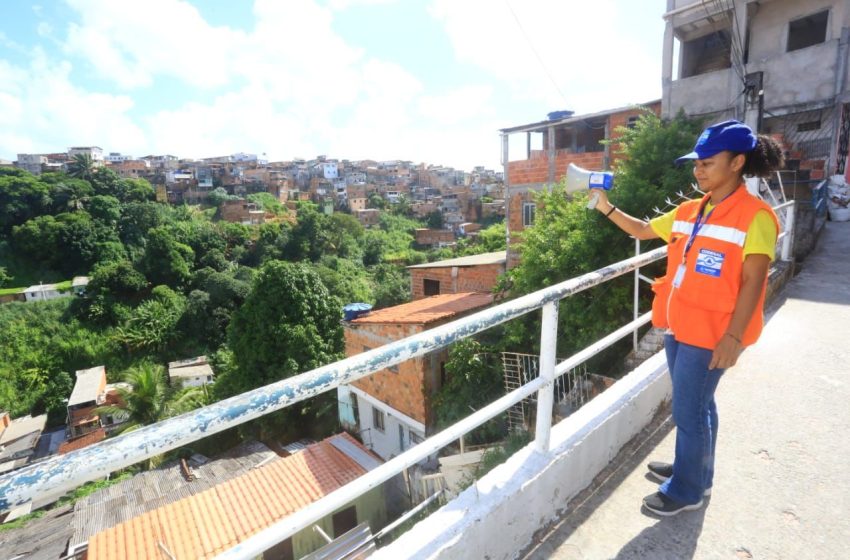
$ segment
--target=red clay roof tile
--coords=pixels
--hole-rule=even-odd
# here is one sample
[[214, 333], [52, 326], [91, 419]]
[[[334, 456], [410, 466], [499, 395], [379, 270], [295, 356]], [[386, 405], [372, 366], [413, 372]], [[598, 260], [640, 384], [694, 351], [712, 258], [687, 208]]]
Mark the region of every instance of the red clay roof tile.
[[[202, 492], [145, 513], [95, 535], [90, 539], [87, 555], [88, 560], [107, 560], [160, 557], [159, 543], [177, 558], [212, 558], [266, 527], [335, 490], [365, 473], [365, 469], [333, 445], [329, 438], [291, 456], [275, 460], [250, 472]], [[347, 434], [340, 434], [345, 438], [371, 456], [370, 452]]]
[[57, 450], [57, 454], [63, 454], [80, 449], [99, 442], [106, 438], [106, 432], [104, 428], [100, 427], [95, 430], [69, 440], [62, 443]]

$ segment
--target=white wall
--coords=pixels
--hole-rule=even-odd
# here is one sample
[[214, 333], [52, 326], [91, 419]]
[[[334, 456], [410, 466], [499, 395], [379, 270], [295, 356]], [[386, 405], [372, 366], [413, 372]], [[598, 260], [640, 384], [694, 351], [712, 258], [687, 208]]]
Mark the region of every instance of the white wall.
[[[364, 444], [385, 460], [392, 458], [411, 446], [410, 437], [411, 431], [422, 440], [424, 436], [424, 426], [391, 407], [367, 395], [357, 388], [351, 387], [352, 394], [356, 395], [357, 401], [360, 435]], [[380, 431], [373, 426], [373, 409], [378, 409], [384, 413], [384, 430]], [[400, 441], [399, 431], [400, 427], [403, 433], [403, 442]]]
[[661, 351], [572, 415], [552, 428], [550, 452], [546, 454], [536, 453], [533, 442], [486, 475], [452, 501], [372, 556], [373, 560], [396, 560], [401, 558], [448, 559], [488, 558], [492, 560], [513, 558], [531, 542], [534, 534], [566, 509], [570, 499], [589, 485], [627, 443], [649, 423], [660, 405], [669, 398], [671, 389], [665, 358]]

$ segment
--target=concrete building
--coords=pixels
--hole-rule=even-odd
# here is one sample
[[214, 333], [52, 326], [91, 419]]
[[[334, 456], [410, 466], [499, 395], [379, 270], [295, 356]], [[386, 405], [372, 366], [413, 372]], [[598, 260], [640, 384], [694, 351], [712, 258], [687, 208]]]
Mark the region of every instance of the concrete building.
[[69, 441], [94, 431], [105, 429], [105, 434], [125, 420], [124, 419], [110, 416], [102, 416], [95, 411], [97, 407], [108, 405], [115, 405], [121, 402], [117, 388], [130, 388], [126, 383], [107, 384], [106, 371], [104, 366], [97, 366], [75, 372], [75, 384], [67, 403], [67, 415], [66, 419]]
[[[686, 0], [668, 0], [663, 50], [662, 81], [663, 86], [662, 115], [669, 118], [680, 110], [715, 122], [728, 118], [737, 118], [783, 142], [789, 154], [789, 169], [801, 171], [799, 179], [817, 181], [828, 175], [847, 173], [847, 148], [850, 137], [850, 91], [848, 79], [848, 43], [850, 39], [850, 6], [846, 0], [774, 0], [757, 2], [745, 0], [708, 4]], [[678, 49], [678, 64], [674, 67], [675, 53]]]
[[453, 231], [440, 229], [418, 228], [414, 230], [415, 242], [417, 245], [431, 247], [443, 247], [451, 245], [455, 242], [455, 235]]
[[[447, 351], [443, 350], [416, 358], [338, 388], [340, 422], [345, 426], [358, 432], [366, 445], [381, 457], [387, 459], [398, 454], [430, 433], [435, 421], [431, 400], [444, 382]], [[492, 294], [469, 292], [439, 295], [372, 312], [345, 323], [344, 332], [347, 356], [352, 356], [426, 330], [488, 306], [493, 302]]]
[[168, 369], [169, 382], [172, 386], [189, 387], [197, 387], [205, 385], [214, 381], [214, 372], [209, 364], [206, 356], [199, 356], [191, 359], [169, 362]]
[[506, 251], [493, 252], [415, 265], [407, 267], [410, 272], [412, 300], [416, 300], [436, 295], [469, 292], [490, 292], [495, 286], [500, 275], [505, 273], [506, 267]]
[[[617, 144], [602, 144], [603, 140], [616, 140], [619, 136], [618, 127], [628, 126], [635, 121], [645, 109], [659, 114], [661, 110], [661, 100], [647, 102], [641, 107], [632, 106], [575, 116], [572, 111], [561, 111], [550, 114], [551, 118], [547, 120], [509, 128], [502, 129], [502, 159], [504, 163], [506, 203], [505, 211], [509, 246], [518, 239], [515, 235], [533, 223], [536, 207], [533, 194], [560, 181], [571, 163], [589, 170], [606, 170], [614, 166], [620, 157]], [[511, 150], [511, 137], [525, 136], [522, 149]], [[514, 266], [519, 257], [515, 250], [509, 247], [508, 266]]]
[[[372, 209], [364, 208], [366, 209], [352, 210], [352, 214], [358, 219], [363, 227], [369, 227], [377, 225], [380, 220], [380, 210], [376, 209]], [[355, 198], [351, 200], [354, 202]]]
[[33, 174], [38, 175], [42, 172], [42, 166], [48, 164], [48, 159], [46, 156], [39, 154], [17, 154], [16, 167], [23, 169]]
[[67, 153], [68, 159], [72, 159], [77, 155], [89, 155], [89, 156], [93, 162], [104, 162], [104, 156], [102, 148], [95, 146], [80, 146], [78, 147], [69, 147]]
[[4, 473], [21, 467], [27, 464], [36, 452], [36, 447], [47, 422], [47, 415], [43, 414], [35, 417], [28, 415], [13, 420], [7, 411], [0, 411], [0, 473]]
[[221, 219], [229, 222], [240, 223], [246, 225], [257, 225], [265, 223], [265, 212], [255, 203], [242, 200], [229, 200], [222, 202], [219, 208]]

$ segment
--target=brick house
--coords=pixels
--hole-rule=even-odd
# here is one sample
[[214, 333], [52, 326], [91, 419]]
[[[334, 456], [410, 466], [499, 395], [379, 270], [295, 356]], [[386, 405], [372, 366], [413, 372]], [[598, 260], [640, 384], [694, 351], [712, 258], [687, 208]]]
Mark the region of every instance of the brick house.
[[108, 416], [101, 417], [96, 411], [98, 407], [106, 405], [118, 405], [121, 401], [117, 390], [119, 386], [129, 389], [129, 385], [123, 383], [107, 384], [106, 371], [104, 365], [76, 371], [76, 378], [74, 387], [67, 403], [67, 416], [68, 440], [105, 428], [107, 433], [125, 420]]
[[444, 246], [455, 242], [455, 235], [453, 231], [449, 230], [443, 230], [423, 228], [418, 228], [414, 230], [416, 244], [422, 246]]
[[[575, 116], [570, 112], [559, 118], [508, 128], [501, 130], [505, 177], [506, 205], [506, 223], [511, 246], [517, 241], [516, 234], [533, 223], [536, 209], [534, 194], [548, 185], [556, 184], [563, 178], [570, 163], [591, 170], [607, 170], [614, 166], [620, 157], [617, 145], [602, 144], [605, 139], [616, 140], [619, 135], [616, 130], [621, 126], [628, 126], [638, 118], [644, 107], [660, 115], [661, 101], [656, 100], [639, 107], [626, 107], [589, 114]], [[520, 158], [509, 154], [509, 136], [523, 134], [526, 138], [526, 148]], [[514, 249], [509, 249], [508, 267], [514, 266], [518, 261], [518, 255]]]
[[416, 265], [407, 267], [411, 276], [411, 292], [413, 300], [441, 294], [452, 294], [466, 292], [490, 292], [496, 284], [499, 276], [505, 272], [506, 266], [506, 251], [493, 252]]
[[[366, 445], [385, 460], [396, 455], [431, 434], [435, 420], [431, 400], [443, 384], [448, 350], [442, 349], [378, 372], [338, 388], [339, 415], [342, 425], [358, 432]], [[352, 356], [419, 333], [483, 308], [493, 303], [493, 296], [487, 293], [468, 292], [439, 295], [368, 313], [344, 324], [346, 356]]]
[[376, 209], [363, 209], [359, 210], [353, 211], [354, 216], [358, 219], [363, 227], [370, 227], [378, 224], [380, 220], [380, 210]]
[[219, 209], [220, 215], [222, 220], [235, 223], [239, 223], [247, 225], [257, 225], [265, 223], [265, 212], [255, 203], [242, 200], [230, 200], [222, 202]]

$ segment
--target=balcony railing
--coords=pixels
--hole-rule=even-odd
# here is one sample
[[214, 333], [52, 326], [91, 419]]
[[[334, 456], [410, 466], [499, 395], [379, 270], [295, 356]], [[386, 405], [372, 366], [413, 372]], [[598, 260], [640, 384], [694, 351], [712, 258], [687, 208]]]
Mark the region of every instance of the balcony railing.
[[[539, 376], [467, 417], [400, 454], [355, 480], [252, 536], [219, 556], [228, 559], [252, 559], [424, 459], [533, 394], [537, 392], [537, 408], [534, 446], [540, 454], [548, 454], [555, 380], [649, 322], [651, 313], [638, 316], [632, 321], [560, 363], [556, 363], [558, 301], [633, 271], [637, 287], [640, 268], [666, 257], [667, 247], [661, 247], [498, 305], [427, 331], [225, 400], [62, 456], [57, 456], [0, 477], [0, 512], [22, 505], [41, 496], [58, 496], [86, 482], [102, 478], [115, 471], [281, 409], [389, 367], [449, 346], [458, 341], [542, 308]], [[785, 211], [784, 230], [780, 235], [782, 260], [790, 260], [792, 256], [795, 201], [789, 201], [774, 208]]]

